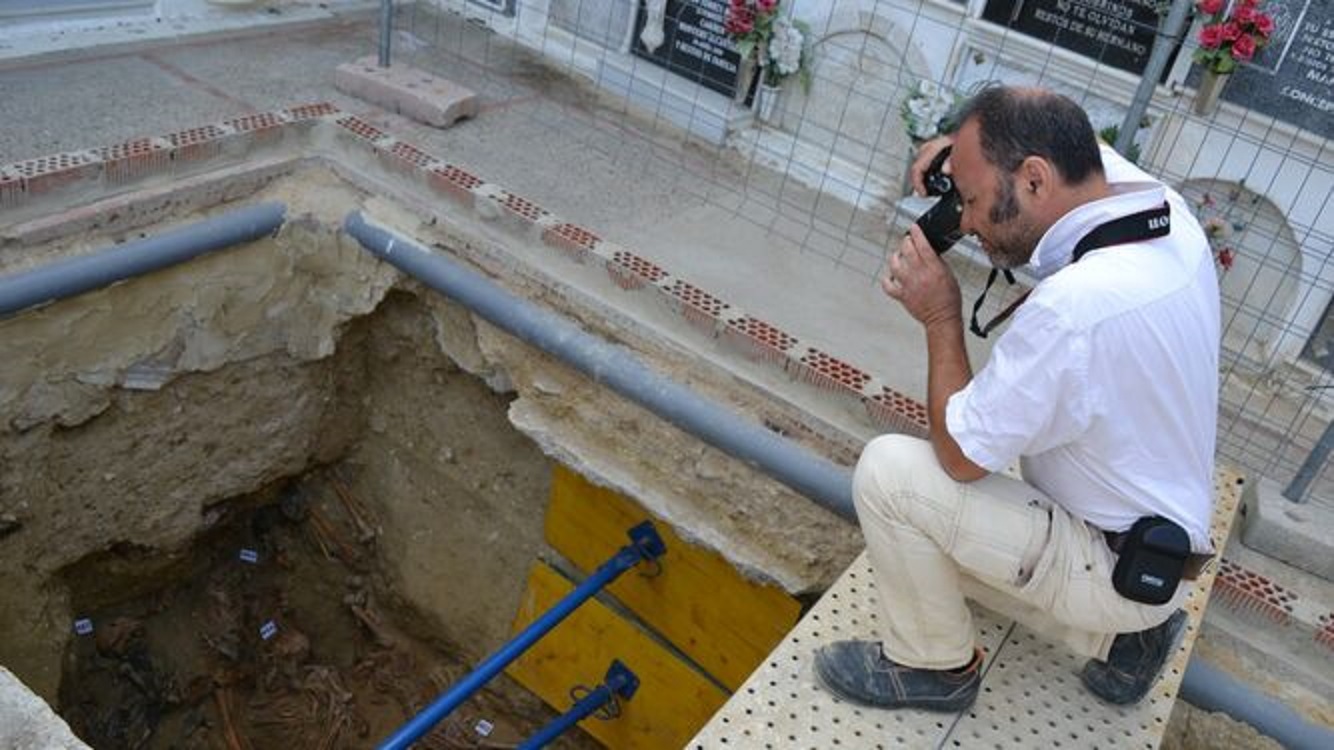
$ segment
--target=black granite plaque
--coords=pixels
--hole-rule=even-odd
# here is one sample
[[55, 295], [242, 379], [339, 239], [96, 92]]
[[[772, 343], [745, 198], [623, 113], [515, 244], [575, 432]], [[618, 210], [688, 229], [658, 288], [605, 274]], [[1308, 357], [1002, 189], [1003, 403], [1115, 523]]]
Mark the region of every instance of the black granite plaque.
[[1081, 54], [1116, 68], [1138, 74], [1143, 72], [1151, 52], [1159, 20], [1157, 0], [988, 0], [983, 13], [984, 19]]
[[1327, 138], [1334, 138], [1334, 0], [1269, 0], [1260, 8], [1274, 17], [1276, 28], [1269, 45], [1258, 54], [1251, 64], [1245, 65], [1232, 75], [1222, 92], [1223, 99], [1270, 115]]
[[734, 95], [737, 83], [737, 74], [740, 58], [734, 44], [724, 31], [723, 25], [727, 6], [727, 0], [667, 0], [663, 42], [651, 53], [644, 45], [642, 34], [647, 16], [644, 2], [639, 3], [632, 43], [633, 53], [688, 79], [727, 96]]

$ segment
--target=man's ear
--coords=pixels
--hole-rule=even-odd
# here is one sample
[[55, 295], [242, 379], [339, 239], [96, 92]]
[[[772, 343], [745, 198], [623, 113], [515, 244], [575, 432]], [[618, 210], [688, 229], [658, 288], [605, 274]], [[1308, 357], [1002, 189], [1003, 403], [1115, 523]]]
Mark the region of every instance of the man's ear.
[[1053, 166], [1047, 160], [1037, 156], [1028, 156], [1021, 164], [1017, 173], [1017, 178], [1020, 190], [1033, 198], [1048, 196], [1055, 187], [1057, 174]]

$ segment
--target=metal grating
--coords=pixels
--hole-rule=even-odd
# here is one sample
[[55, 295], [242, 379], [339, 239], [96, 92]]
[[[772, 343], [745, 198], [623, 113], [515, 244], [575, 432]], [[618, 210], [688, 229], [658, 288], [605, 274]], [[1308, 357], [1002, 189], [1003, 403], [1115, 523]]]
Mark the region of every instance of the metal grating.
[[[822, 643], [852, 638], [876, 638], [877, 604], [870, 567], [863, 553], [761, 666], [688, 745], [691, 750], [726, 748], [802, 749], [919, 747], [970, 748], [1156, 748], [1162, 738], [1216, 573], [1211, 569], [1196, 584], [1185, 602], [1190, 624], [1183, 643], [1149, 696], [1137, 706], [1122, 709], [1101, 703], [1084, 689], [1077, 674], [1084, 660], [1013, 621], [976, 605], [972, 607], [986, 659], [981, 694], [971, 710], [957, 714], [866, 709], [836, 700], [816, 684], [811, 669], [811, 653]], [[1211, 533], [1216, 541], [1226, 539], [1240, 499], [1240, 476], [1230, 470], [1220, 470], [1216, 477], [1216, 505]]]

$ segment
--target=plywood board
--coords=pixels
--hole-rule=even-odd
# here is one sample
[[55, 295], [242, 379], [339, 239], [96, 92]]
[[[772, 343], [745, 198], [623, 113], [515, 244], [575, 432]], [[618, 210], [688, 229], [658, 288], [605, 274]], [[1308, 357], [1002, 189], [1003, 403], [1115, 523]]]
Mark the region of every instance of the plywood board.
[[[678, 750], [726, 701], [729, 694], [635, 625], [593, 598], [586, 602], [506, 669], [508, 674], [561, 713], [573, 706], [570, 690], [577, 684], [592, 688], [601, 683], [612, 660], [619, 659], [641, 680], [633, 697], [621, 705], [620, 716], [607, 722], [588, 717], [579, 725], [606, 746], [620, 750]], [[548, 566], [539, 562], [530, 573], [528, 588], [514, 625], [516, 634], [571, 591], [575, 585]]]
[[666, 524], [651, 518], [646, 511], [620, 494], [595, 485], [573, 471], [557, 465], [546, 523], [547, 542], [587, 574], [628, 543], [626, 530], [644, 520], [653, 520], [667, 547], [657, 576], [645, 576], [643, 564], [622, 576], [609, 590], [613, 596], [728, 688], [735, 690], [792, 628], [800, 616], [800, 604], [780, 588], [746, 579], [718, 553], [685, 542]]

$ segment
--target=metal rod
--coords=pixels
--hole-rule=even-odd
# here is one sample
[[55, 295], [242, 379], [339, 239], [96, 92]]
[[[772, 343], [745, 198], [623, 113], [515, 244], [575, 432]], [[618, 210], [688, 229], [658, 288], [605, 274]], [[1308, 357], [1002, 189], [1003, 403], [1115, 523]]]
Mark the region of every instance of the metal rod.
[[558, 358], [593, 379], [711, 445], [751, 465], [852, 522], [857, 519], [852, 500], [852, 472], [763, 427], [738, 417], [732, 410], [651, 369], [630, 351], [592, 336], [573, 323], [512, 294], [443, 255], [425, 249], [385, 229], [370, 224], [355, 211], [346, 218], [345, 229], [369, 251], [432, 288], [458, 302], [497, 327]]
[[379, 27], [379, 67], [384, 68], [390, 67], [391, 44], [393, 20], [393, 0], [381, 0]]
[[0, 318], [37, 305], [63, 299], [111, 285], [117, 282], [184, 262], [204, 254], [261, 238], [272, 233], [283, 223], [286, 207], [283, 203], [271, 202], [251, 206], [146, 238], [99, 250], [90, 254], [52, 263], [33, 270], [0, 278]]
[[1310, 485], [1326, 462], [1334, 446], [1334, 422], [1329, 422], [1316, 444], [1299, 469], [1291, 483], [1281, 492], [1286, 499], [1295, 503], [1302, 503]]
[[665, 546], [649, 521], [630, 529], [632, 543], [622, 548], [593, 574], [516, 636], [480, 664], [474, 671], [447, 691], [379, 745], [379, 750], [402, 750], [430, 731], [433, 727], [581, 605], [625, 571], [642, 561], [654, 559], [665, 553]]
[[1173, 49], [1178, 45], [1194, 0], [1173, 0], [1171, 7], [1158, 32], [1148, 61], [1138, 86], [1119, 129], [1114, 148], [1123, 156], [1127, 154], [1140, 125]]
[[637, 676], [618, 660], [614, 660], [607, 672], [603, 683], [576, 702], [571, 709], [543, 727], [531, 737], [519, 746], [517, 750], [539, 750], [606, 704], [619, 698], [628, 700], [634, 694], [639, 682]]

